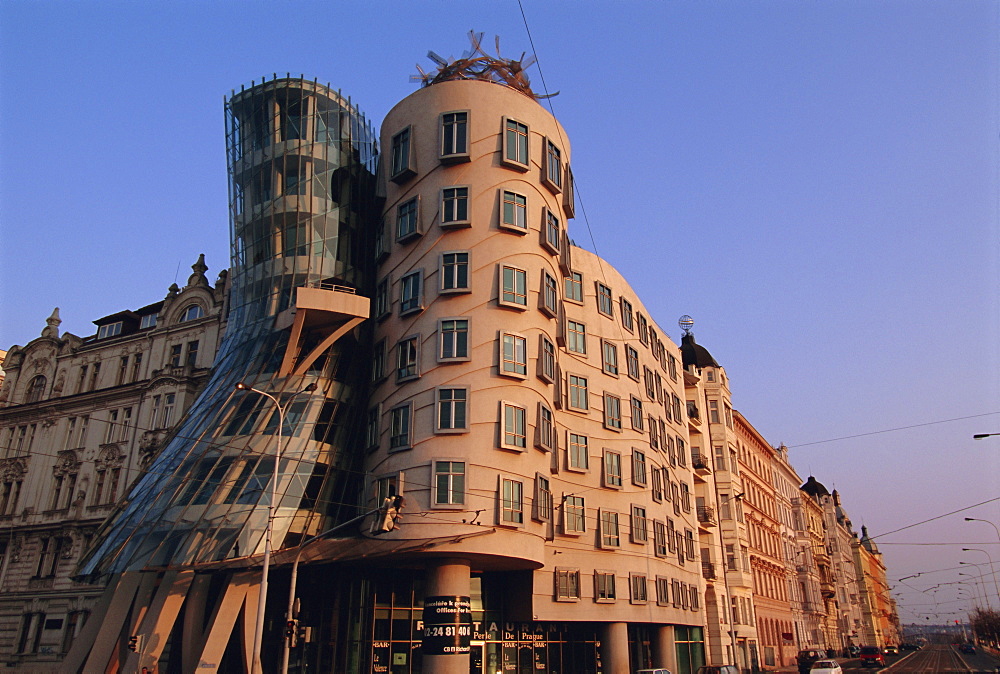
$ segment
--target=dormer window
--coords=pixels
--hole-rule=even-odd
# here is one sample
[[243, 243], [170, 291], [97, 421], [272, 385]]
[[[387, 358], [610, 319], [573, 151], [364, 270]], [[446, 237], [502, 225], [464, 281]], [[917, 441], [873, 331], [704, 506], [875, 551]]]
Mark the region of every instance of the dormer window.
[[203, 309], [197, 304], [193, 304], [184, 309], [181, 315], [180, 322], [186, 322], [202, 318], [204, 315]]
[[156, 326], [157, 322], [157, 314], [148, 314], [143, 316], [142, 317], [140, 323], [140, 329], [146, 329], [151, 328]]
[[121, 334], [123, 325], [121, 321], [101, 326], [99, 328], [97, 339], [103, 339], [113, 337]]

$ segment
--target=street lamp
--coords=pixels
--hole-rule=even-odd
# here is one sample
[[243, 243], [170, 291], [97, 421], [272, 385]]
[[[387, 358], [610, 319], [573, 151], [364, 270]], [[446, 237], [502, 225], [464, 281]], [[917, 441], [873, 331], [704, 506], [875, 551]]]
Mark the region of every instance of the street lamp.
[[262, 573], [258, 596], [258, 603], [251, 666], [251, 674], [262, 674], [262, 668], [260, 659], [271, 552], [273, 528], [277, 499], [277, 483], [279, 478], [280, 462], [283, 452], [283, 440], [285, 409], [298, 394], [314, 392], [318, 385], [311, 383], [301, 390], [291, 395], [283, 404], [273, 395], [240, 382], [235, 385], [236, 390], [253, 392], [270, 399], [278, 410], [279, 422], [273, 474], [271, 480], [271, 494], [269, 502], [265, 538], [265, 545], [262, 566]]
[[973, 439], [982, 439], [993, 436], [1000, 436], [1000, 433], [983, 433], [979, 434], [975, 434], [973, 435]]
[[963, 576], [967, 576], [973, 580], [969, 582], [973, 587], [974, 592], [976, 599], [976, 604], [979, 604], [979, 595], [980, 587], [976, 581], [982, 577], [960, 572], [959, 571], [958, 575]]
[[993, 564], [992, 556], [987, 551], [983, 549], [973, 548], [963, 548], [962, 551], [977, 551], [981, 552], [987, 556], [990, 562], [991, 574], [992, 575], [996, 593], [999, 601], [1000, 599], [1000, 585], [998, 585], [997, 579], [995, 571]]

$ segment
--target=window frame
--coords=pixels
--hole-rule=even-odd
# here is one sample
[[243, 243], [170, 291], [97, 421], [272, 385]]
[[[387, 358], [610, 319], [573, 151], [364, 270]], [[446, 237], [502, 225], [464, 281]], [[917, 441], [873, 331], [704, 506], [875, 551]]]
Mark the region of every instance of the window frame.
[[[510, 377], [518, 379], [528, 379], [528, 357], [527, 338], [519, 333], [508, 331], [499, 331], [498, 336], [498, 374], [505, 377]], [[508, 359], [508, 343], [512, 349]]]
[[621, 397], [608, 392], [605, 392], [603, 397], [604, 401], [604, 427], [614, 432], [622, 432]]
[[[518, 403], [506, 400], [499, 400], [498, 438], [498, 448], [524, 453], [527, 449], [527, 441], [528, 429], [526, 408]], [[514, 426], [512, 430], [508, 431], [508, 409], [513, 414]], [[519, 417], [522, 431], [518, 432], [517, 423]], [[519, 437], [523, 445], [516, 442]], [[514, 442], [508, 442], [511, 438]]]
[[391, 314], [392, 306], [390, 290], [392, 281], [388, 275], [377, 282], [375, 294], [373, 301], [373, 317], [377, 320], [382, 320]]
[[[503, 116], [501, 127], [502, 138], [501, 145], [501, 163], [507, 167], [526, 172], [530, 167], [530, 126], [512, 117]], [[512, 144], [516, 149], [514, 156], [510, 156]], [[512, 132], [517, 140], [513, 144], [511, 136]], [[508, 128], [513, 124], [518, 126], [512, 129]], [[519, 139], [523, 138], [523, 142]]]
[[[528, 295], [527, 272], [524, 268], [502, 263], [498, 267], [498, 294], [497, 299], [498, 305], [522, 311], [528, 310]], [[505, 278], [507, 269], [511, 271], [513, 283], [509, 291], [506, 287]], [[519, 281], [524, 294], [518, 292]], [[512, 299], [505, 299], [505, 295], [509, 295]], [[523, 296], [523, 302], [518, 300]]]
[[[444, 229], [471, 227], [471, 187], [467, 185], [450, 185], [441, 188], [439, 199], [439, 226]], [[464, 205], [464, 218], [460, 217]]]
[[[395, 210], [396, 215], [394, 231], [396, 243], [403, 244], [420, 237], [423, 233], [421, 225], [420, 195], [416, 195], [398, 204]], [[412, 226], [405, 231], [402, 230], [402, 226], [405, 216], [407, 223]]]
[[553, 592], [554, 601], [559, 602], [579, 602], [581, 597], [581, 585], [580, 570], [577, 568], [556, 567], [553, 571], [554, 593]]
[[[440, 254], [438, 267], [440, 279], [438, 290], [439, 294], [462, 294], [471, 292], [471, 252], [467, 250], [456, 250], [454, 251], [445, 251]], [[457, 285], [461, 275], [459, 268], [465, 267], [465, 286]], [[454, 280], [456, 285], [452, 287], [446, 287], [446, 280]], [[454, 256], [455, 260], [449, 265], [448, 256]], [[465, 256], [464, 262], [458, 259], [461, 255]]]
[[[397, 383], [400, 383], [420, 378], [420, 355], [421, 347], [419, 334], [411, 334], [399, 339], [396, 345], [396, 361], [395, 370]], [[413, 354], [412, 363], [408, 363], [408, 368], [412, 365], [413, 371], [405, 374], [401, 374], [403, 353], [400, 351], [403, 347], [404, 343], [412, 343], [413, 349]]]
[[[583, 305], [584, 301], [583, 287], [584, 279], [583, 273], [575, 270], [570, 270], [569, 274], [564, 277], [564, 300]], [[569, 292], [572, 287], [573, 292]]]
[[[499, 188], [499, 197], [498, 228], [522, 235], [529, 231], [528, 216], [528, 200], [526, 195], [509, 189]], [[507, 221], [507, 207], [509, 203], [513, 221]], [[523, 221], [523, 225], [516, 224]]]
[[611, 509], [601, 508], [598, 513], [598, 535], [601, 549], [621, 549], [621, 531], [620, 512]]
[[[466, 362], [471, 360], [470, 336], [471, 320], [467, 317], [448, 317], [437, 320], [438, 341], [437, 358], [437, 363]], [[452, 349], [455, 355], [446, 355], [445, 340], [446, 335], [452, 335]], [[464, 330], [446, 330], [446, 324], [455, 324], [456, 329], [461, 322], [465, 323]], [[459, 356], [459, 342], [461, 334], [464, 334], [464, 354]]]
[[397, 184], [405, 181], [416, 174], [416, 159], [414, 149], [414, 134], [412, 125], [407, 125], [391, 137], [390, 144], [389, 179]]
[[619, 375], [618, 352], [617, 345], [611, 341], [606, 339], [601, 339], [602, 369], [605, 374], [617, 378]]
[[616, 576], [614, 570], [602, 569], [595, 569], [593, 577], [594, 579], [594, 594], [593, 598], [595, 603], [615, 603], [617, 599]]
[[[390, 422], [389, 435], [389, 452], [404, 451], [412, 448], [413, 420], [413, 404], [411, 400], [392, 407], [389, 411]], [[402, 438], [402, 442], [397, 441]]]
[[614, 313], [613, 309], [614, 305], [612, 289], [600, 281], [595, 281], [595, 285], [597, 301], [597, 308], [599, 313], [609, 318], [614, 318]]
[[640, 364], [638, 351], [628, 344], [626, 344], [625, 347], [627, 366], [627, 371], [628, 377], [636, 381], [640, 381]]
[[[468, 463], [465, 459], [443, 458], [434, 458], [431, 462], [430, 470], [431, 474], [431, 482], [430, 509], [459, 509], [465, 506], [468, 481]], [[442, 493], [441, 484], [439, 480], [441, 476], [447, 477], [444, 492], [449, 500], [443, 501], [439, 500]], [[460, 473], [453, 470], [454, 464], [461, 464], [462, 468]], [[443, 464], [447, 464], [448, 471], [439, 471], [438, 467]], [[460, 485], [455, 487], [455, 476], [461, 476]]]
[[624, 487], [624, 482], [622, 460], [622, 455], [620, 451], [604, 448], [602, 456], [602, 486], [609, 489], [622, 490]]
[[558, 449], [557, 444], [557, 430], [555, 416], [553, 410], [543, 402], [539, 401], [537, 404], [536, 421], [536, 434], [535, 446], [540, 449], [547, 451], [555, 451]]
[[536, 473], [533, 488], [532, 519], [543, 522], [551, 522], [554, 517], [554, 504], [550, 478], [540, 473]]
[[559, 255], [561, 250], [562, 236], [563, 229], [562, 222], [558, 214], [547, 207], [543, 207], [542, 216], [540, 226], [540, 241], [543, 248], [554, 255]]
[[639, 449], [633, 447], [631, 455], [631, 480], [633, 485], [641, 487], [646, 487], [649, 482], [649, 462], [647, 458], [646, 453]]
[[539, 339], [539, 349], [537, 365], [537, 374], [538, 378], [548, 383], [554, 383], [557, 378], [557, 371], [558, 367], [557, 354], [555, 343], [547, 338], [544, 334], [540, 334]]
[[[585, 376], [570, 373], [567, 376], [567, 409], [585, 413], [589, 412], [589, 379]], [[575, 400], [582, 403], [583, 406], [573, 404]], [[578, 381], [583, 381], [583, 387], [579, 386]], [[575, 387], [573, 379], [577, 380], [577, 384]], [[582, 396], [578, 393], [582, 390]]]
[[[435, 434], [459, 434], [468, 433], [470, 429], [469, 414], [471, 410], [471, 395], [469, 386], [449, 386], [436, 387], [434, 391], [435, 407]], [[442, 426], [442, 415], [445, 403], [450, 403], [452, 409], [450, 415], [452, 426]], [[454, 398], [446, 400], [441, 396], [447, 391], [464, 392], [464, 398], [460, 399]], [[457, 425], [458, 408], [459, 403], [462, 408], [462, 425]]]
[[[568, 471], [584, 473], [589, 472], [589, 436], [577, 433], [567, 429], [566, 460], [566, 468]], [[579, 442], [582, 437], [583, 443]]]
[[566, 350], [572, 353], [578, 353], [582, 355], [587, 355], [587, 339], [586, 323], [570, 319], [566, 319]]
[[632, 429], [641, 432], [645, 432], [644, 421], [644, 416], [643, 401], [638, 397], [630, 394], [630, 405], [631, 425]]
[[643, 573], [629, 572], [629, 588], [630, 604], [648, 604], [648, 576]]
[[630, 511], [630, 542], [641, 545], [645, 545], [648, 541], [649, 537], [649, 524], [648, 509], [643, 505], [635, 504], [631, 504]]
[[[400, 277], [399, 283], [400, 287], [399, 316], [401, 317], [420, 312], [425, 308], [424, 303], [424, 286], [423, 269], [416, 269]], [[410, 294], [414, 288], [413, 283], [415, 283], [415, 295]]]
[[541, 272], [541, 277], [539, 297], [539, 310], [544, 314], [552, 318], [558, 317], [559, 301], [559, 297], [558, 282], [555, 277], [546, 270], [544, 268]]
[[[470, 161], [470, 149], [471, 111], [467, 109], [443, 112], [439, 116], [439, 160], [443, 163], [456, 163]], [[449, 140], [451, 140], [451, 152], [448, 151]], [[448, 116], [455, 116], [454, 120], [448, 120]], [[463, 116], [462, 120], [457, 119], [459, 115]], [[464, 143], [461, 138], [464, 133]]]
[[554, 194], [558, 194], [562, 192], [563, 184], [563, 171], [562, 152], [558, 145], [549, 137], [544, 138], [543, 151], [542, 183]]
[[[497, 506], [497, 526], [520, 528], [524, 526], [524, 484], [522, 480], [501, 473], [498, 477]], [[507, 496], [507, 484], [511, 485], [510, 499]], [[518, 492], [515, 503], [514, 485], [518, 486]]]
[[634, 333], [634, 322], [633, 307], [630, 301], [623, 296], [620, 296], [619, 301], [622, 324], [625, 330], [631, 333]]
[[586, 512], [586, 504], [585, 497], [574, 494], [564, 494], [562, 498], [561, 511], [562, 509], [562, 534], [568, 536], [579, 536], [587, 533]]

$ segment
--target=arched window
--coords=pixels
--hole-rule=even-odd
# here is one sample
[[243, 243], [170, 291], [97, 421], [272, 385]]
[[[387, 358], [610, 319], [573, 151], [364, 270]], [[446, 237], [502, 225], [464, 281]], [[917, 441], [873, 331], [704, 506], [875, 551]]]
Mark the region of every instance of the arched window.
[[204, 311], [198, 304], [192, 304], [185, 308], [181, 315], [180, 322], [185, 322], [198, 319], [204, 317]]
[[44, 394], [46, 387], [47, 381], [46, 377], [42, 375], [38, 375], [31, 380], [27, 389], [26, 402], [30, 403], [40, 401]]

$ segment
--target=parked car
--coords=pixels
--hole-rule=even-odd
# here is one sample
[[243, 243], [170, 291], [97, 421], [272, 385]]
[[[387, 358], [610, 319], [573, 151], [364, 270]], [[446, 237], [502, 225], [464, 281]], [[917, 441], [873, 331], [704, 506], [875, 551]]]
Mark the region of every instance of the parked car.
[[899, 655], [899, 649], [894, 645], [888, 645], [884, 647], [884, 655]]
[[882, 651], [876, 646], [861, 646], [859, 656], [863, 667], [875, 666], [876, 667], [884, 667], [886, 663]]
[[807, 674], [810, 670], [812, 664], [816, 661], [826, 657], [825, 653], [814, 649], [800, 650], [796, 658], [799, 674]]
[[843, 674], [843, 671], [837, 660], [827, 659], [818, 660], [811, 665], [810, 674]]
[[921, 647], [919, 645], [912, 643], [903, 643], [899, 646], [901, 651], [915, 651], [920, 650]]
[[974, 645], [970, 643], [964, 643], [959, 646], [960, 653], [971, 654], [975, 655], [976, 650]]
[[855, 645], [851, 645], [846, 648], [846, 657], [853, 658], [857, 658], [860, 652], [860, 648]]
[[636, 674], [671, 674], [670, 670], [663, 668], [656, 668], [654, 669], [647, 669], [637, 670]]
[[697, 670], [697, 674], [740, 674], [740, 671], [738, 667], [731, 665], [722, 665], [718, 666], [702, 666]]

